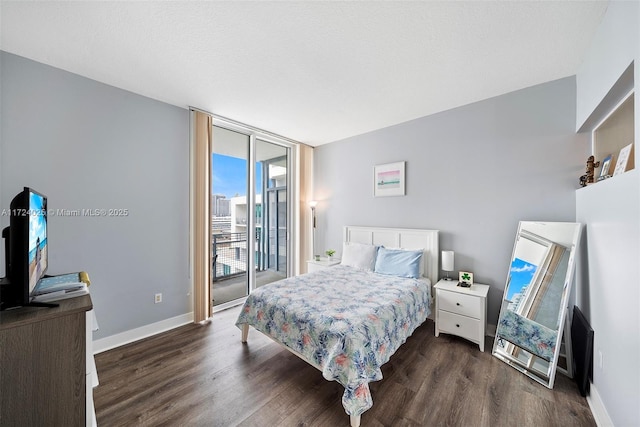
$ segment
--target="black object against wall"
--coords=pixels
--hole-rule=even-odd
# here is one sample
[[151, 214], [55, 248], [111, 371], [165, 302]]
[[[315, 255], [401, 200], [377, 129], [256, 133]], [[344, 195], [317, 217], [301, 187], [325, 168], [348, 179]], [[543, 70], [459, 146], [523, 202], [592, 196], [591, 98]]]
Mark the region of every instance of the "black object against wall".
[[27, 305], [45, 307], [53, 307], [58, 305], [50, 303], [31, 302], [31, 293], [48, 268], [47, 210], [47, 197], [27, 186], [12, 199], [10, 206], [10, 218], [9, 227], [3, 228], [2, 237], [5, 241], [5, 267], [6, 277], [0, 282], [0, 311]]
[[574, 376], [580, 392], [582, 396], [586, 396], [589, 389], [590, 379], [592, 379], [593, 365], [593, 348], [594, 332], [584, 315], [577, 306], [574, 306], [573, 314], [573, 318], [571, 326], [572, 348], [575, 364], [575, 372]]

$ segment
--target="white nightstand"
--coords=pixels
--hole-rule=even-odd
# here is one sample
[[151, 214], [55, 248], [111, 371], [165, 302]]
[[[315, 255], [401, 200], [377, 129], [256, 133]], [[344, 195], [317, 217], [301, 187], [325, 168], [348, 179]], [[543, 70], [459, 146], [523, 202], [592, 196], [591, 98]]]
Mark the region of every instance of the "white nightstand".
[[477, 343], [484, 353], [484, 340], [486, 327], [487, 297], [489, 286], [475, 283], [469, 288], [458, 287], [456, 280], [451, 281], [441, 280], [434, 286], [436, 293], [435, 336], [438, 337], [440, 332], [456, 335]]
[[325, 258], [319, 261], [311, 260], [307, 261], [307, 272], [312, 272], [331, 267], [340, 264], [341, 261], [335, 259], [329, 260]]

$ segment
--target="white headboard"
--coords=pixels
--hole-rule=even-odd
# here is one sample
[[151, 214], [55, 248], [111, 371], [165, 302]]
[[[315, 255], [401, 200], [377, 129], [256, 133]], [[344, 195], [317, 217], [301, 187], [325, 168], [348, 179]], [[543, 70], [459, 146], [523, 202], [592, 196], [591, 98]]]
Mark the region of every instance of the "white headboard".
[[424, 275], [430, 279], [433, 286], [438, 281], [439, 265], [439, 230], [433, 230], [390, 228], [349, 226], [344, 226], [344, 232], [343, 241], [368, 244], [382, 245], [389, 247], [408, 249], [424, 249]]

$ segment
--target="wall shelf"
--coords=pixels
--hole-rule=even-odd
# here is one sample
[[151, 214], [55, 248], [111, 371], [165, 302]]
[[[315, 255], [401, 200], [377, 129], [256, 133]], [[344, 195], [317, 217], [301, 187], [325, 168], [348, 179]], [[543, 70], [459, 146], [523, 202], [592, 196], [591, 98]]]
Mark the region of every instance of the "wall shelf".
[[[596, 168], [595, 175], [596, 177], [600, 176], [603, 164], [603, 160], [610, 155], [612, 156], [608, 175], [612, 175], [621, 149], [630, 144], [635, 142], [634, 133], [634, 92], [630, 91], [592, 131], [592, 152], [596, 160], [601, 162], [600, 166]], [[626, 167], [625, 172], [634, 169], [635, 165], [633, 147]]]

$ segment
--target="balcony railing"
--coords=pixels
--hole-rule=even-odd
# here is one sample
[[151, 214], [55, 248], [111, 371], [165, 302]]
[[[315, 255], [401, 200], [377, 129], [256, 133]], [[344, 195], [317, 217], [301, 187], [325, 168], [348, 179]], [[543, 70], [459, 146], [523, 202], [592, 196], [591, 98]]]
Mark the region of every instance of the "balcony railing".
[[[212, 281], [215, 281], [245, 274], [247, 271], [247, 232], [236, 232], [232, 233], [226, 232], [214, 234], [212, 237], [212, 246], [215, 263], [212, 274]], [[256, 246], [257, 250], [255, 256], [256, 271], [261, 271], [261, 266], [260, 260], [262, 257], [259, 248], [261, 248], [260, 241], [260, 232], [256, 231]]]

